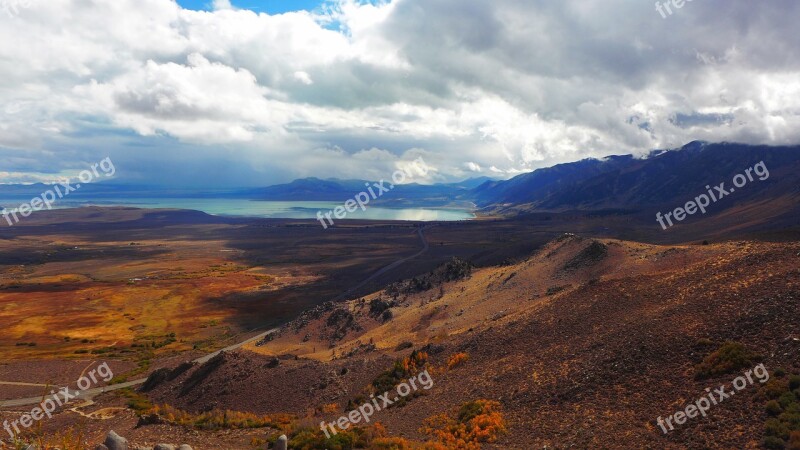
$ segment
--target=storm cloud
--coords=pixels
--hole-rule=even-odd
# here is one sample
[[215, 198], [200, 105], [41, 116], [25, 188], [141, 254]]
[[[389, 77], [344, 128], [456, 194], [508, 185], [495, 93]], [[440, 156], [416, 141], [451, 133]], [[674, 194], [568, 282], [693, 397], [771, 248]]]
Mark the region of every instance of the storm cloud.
[[664, 19], [651, 2], [572, 0], [397, 0], [375, 4], [345, 0], [325, 3], [317, 10], [268, 15], [217, 2], [214, 11], [190, 11], [169, 0], [31, 0], [27, 6], [0, 14], [0, 182], [37, 181], [83, 169], [83, 165], [111, 155], [122, 181], [176, 185], [267, 185], [301, 177], [380, 178], [421, 155], [433, 169], [425, 182], [447, 181], [482, 175], [505, 177], [560, 162], [619, 153], [643, 154], [655, 148], [674, 148], [694, 140], [773, 144], [800, 143], [800, 36], [795, 31], [800, 5], [795, 1], [695, 0]]

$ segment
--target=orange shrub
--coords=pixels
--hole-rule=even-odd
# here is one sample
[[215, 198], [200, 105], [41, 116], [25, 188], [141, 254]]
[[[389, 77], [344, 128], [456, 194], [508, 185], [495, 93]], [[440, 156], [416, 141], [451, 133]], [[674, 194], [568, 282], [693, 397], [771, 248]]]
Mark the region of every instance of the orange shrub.
[[334, 403], [330, 403], [332, 404], [326, 404], [322, 406], [322, 412], [326, 414], [333, 413], [337, 412], [339, 409], [338, 404]]
[[414, 351], [411, 355], [403, 359], [401, 366], [404, 372], [404, 376], [411, 376], [423, 371], [424, 368], [428, 361], [428, 357], [427, 353]]
[[417, 448], [412, 442], [400, 437], [385, 437], [381, 438], [377, 438], [372, 441], [370, 445], [370, 449], [381, 450], [412, 450]]
[[494, 401], [484, 400], [477, 400], [463, 404], [459, 410], [457, 418], [453, 418], [446, 414], [437, 415], [426, 420], [422, 431], [436, 439], [437, 443], [432, 443], [431, 449], [437, 449], [436, 444], [441, 444], [447, 449], [480, 450], [480, 443], [490, 443], [495, 441], [500, 433], [506, 430], [505, 421], [500, 410], [500, 404]]
[[466, 353], [460, 352], [462, 353], [457, 353], [451, 356], [448, 361], [447, 365], [448, 371], [464, 363], [469, 359], [469, 355]]

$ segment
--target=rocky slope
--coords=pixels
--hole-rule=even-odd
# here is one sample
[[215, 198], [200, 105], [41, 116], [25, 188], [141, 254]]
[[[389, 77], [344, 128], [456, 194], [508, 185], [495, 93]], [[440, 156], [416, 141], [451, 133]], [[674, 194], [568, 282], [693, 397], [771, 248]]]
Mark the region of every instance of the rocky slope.
[[696, 379], [697, 366], [727, 342], [733, 341], [755, 355], [746, 364], [763, 363], [770, 373], [800, 371], [800, 244], [748, 242], [668, 247], [564, 235], [521, 263], [472, 271], [466, 278], [446, 282], [447, 277], [411, 282], [348, 303], [321, 307], [287, 326], [275, 338], [188, 371], [155, 387], [148, 395], [157, 403], [168, 403], [197, 413], [215, 408], [230, 408], [262, 414], [293, 413], [308, 425], [333, 420], [349, 411], [377, 376], [416, 349], [425, 351], [435, 386], [400, 407], [378, 412], [373, 419], [384, 424], [389, 434], [422, 443], [432, 436], [421, 431], [426, 419], [444, 413], [454, 413], [463, 403], [481, 399], [498, 401], [508, 427], [495, 443], [483, 443], [485, 448], [759, 448], [764, 437], [768, 388], [758, 383], [711, 410], [706, 418], [693, 419], [666, 435], [657, 427], [656, 418], [669, 416], [710, 389], [730, 382], [748, 367], [741, 366], [706, 379]]

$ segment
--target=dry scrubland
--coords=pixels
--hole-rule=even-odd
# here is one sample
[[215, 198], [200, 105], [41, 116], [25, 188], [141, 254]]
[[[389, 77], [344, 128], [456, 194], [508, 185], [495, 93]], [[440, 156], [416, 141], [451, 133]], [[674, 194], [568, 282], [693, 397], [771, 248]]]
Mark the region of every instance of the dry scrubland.
[[[45, 253], [44, 242], [55, 242], [49, 261], [6, 265], [2, 274], [3, 325], [22, 334], [3, 336], [2, 351], [18, 360], [0, 370], [0, 381], [22, 379], [23, 370], [45, 377], [46, 368], [69, 367], [64, 384], [96, 359], [117, 359], [116, 371], [143, 371], [142, 358], [155, 370], [143, 392], [110, 392], [42, 424], [44, 436], [78, 425], [85, 441], [96, 443], [112, 428], [138, 445], [183, 441], [201, 449], [261, 448], [281, 433], [289, 434], [293, 448], [346, 448], [355, 443], [371, 448], [756, 448], [790, 442], [800, 395], [792, 390], [800, 371], [800, 243], [736, 241], [709, 244], [657, 245], [555, 233], [570, 219], [490, 222], [469, 224], [441, 224], [425, 231], [429, 252], [374, 282], [383, 289], [365, 288], [359, 297], [345, 303], [323, 303], [393, 260], [417, 252], [421, 244], [413, 226], [367, 224], [326, 236], [301, 225], [265, 221], [201, 224], [170, 218], [129, 219], [133, 230], [168, 220], [162, 231], [133, 231], [134, 240], [84, 239], [92, 230], [77, 230], [68, 238], [44, 227], [0, 243], [6, 256], [26, 247]], [[374, 422], [326, 441], [318, 428], [320, 420], [331, 421], [424, 368], [431, 373], [436, 385], [373, 417]], [[768, 384], [752, 387], [664, 437], [654, 420], [673, 413], [712, 387], [725, 383], [761, 362], [773, 377]], [[192, 347], [211, 348], [253, 324], [254, 315], [291, 317], [305, 311], [273, 337], [199, 365], [182, 364], [196, 354]], [[61, 326], [51, 329], [36, 320], [18, 329], [9, 304], [28, 302], [33, 294], [44, 303], [34, 314]], [[343, 252], [348, 243], [376, 259], [364, 260]], [[54, 307], [81, 321], [49, 320]], [[386, 241], [356, 241], [364, 232], [386, 237]], [[599, 226], [588, 220], [575, 227], [589, 234]], [[79, 349], [109, 349], [108, 353], [76, 354]], [[282, 266], [277, 262], [289, 254], [296, 265]], [[328, 294], [303, 302], [314, 289]], [[7, 399], [21, 386], [5, 386]], [[23, 341], [37, 342], [35, 347], [16, 346]], [[256, 245], [269, 237], [270, 249]], [[157, 345], [132, 346], [150, 339]], [[286, 244], [287, 229], [295, 239]]]

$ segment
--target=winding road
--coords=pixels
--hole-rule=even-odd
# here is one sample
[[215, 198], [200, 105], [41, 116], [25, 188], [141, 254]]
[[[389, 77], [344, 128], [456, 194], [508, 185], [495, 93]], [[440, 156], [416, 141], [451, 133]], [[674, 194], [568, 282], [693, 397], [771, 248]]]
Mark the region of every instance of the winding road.
[[[419, 227], [417, 232], [424, 247], [420, 251], [412, 255], [398, 260], [380, 269], [358, 284], [332, 300], [339, 301], [344, 299], [351, 293], [361, 288], [378, 277], [408, 261], [428, 252], [429, 244], [424, 234], [424, 230], [431, 226]], [[132, 381], [101, 387], [88, 389], [80, 392], [72, 399], [90, 400], [95, 396], [107, 392], [114, 391], [143, 384], [147, 378], [141, 378]], [[235, 350], [247, 344], [261, 340], [270, 334], [277, 332], [280, 328], [274, 328], [257, 335], [194, 360], [193, 363], [204, 364], [222, 352]], [[48, 397], [39, 396], [0, 401], [0, 408], [34, 405], [40, 404]], [[1, 384], [26, 384], [6, 382]], [[69, 390], [72, 394], [76, 392]]]

